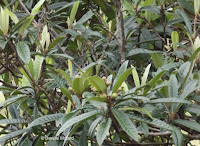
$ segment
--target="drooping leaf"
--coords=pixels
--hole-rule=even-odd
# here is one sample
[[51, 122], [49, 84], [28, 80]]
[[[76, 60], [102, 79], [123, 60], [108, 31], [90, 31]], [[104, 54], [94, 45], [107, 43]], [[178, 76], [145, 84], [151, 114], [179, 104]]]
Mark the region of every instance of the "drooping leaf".
[[183, 142], [184, 138], [182, 133], [181, 133], [180, 129], [179, 129], [175, 127], [171, 127], [173, 128], [172, 135], [175, 145], [176, 146], [182, 146], [183, 144]]
[[81, 19], [76, 23], [79, 24], [83, 24], [84, 23], [91, 18], [94, 14], [91, 10], [89, 11], [81, 17]]
[[170, 85], [168, 87], [168, 94], [170, 98], [177, 98], [178, 96], [178, 82], [176, 77], [173, 73], [170, 77], [170, 80], [169, 81]]
[[176, 122], [174, 123], [179, 124], [186, 127], [196, 131], [200, 132], [200, 124], [195, 121], [185, 120], [180, 120], [182, 119], [178, 120], [174, 120], [173, 122]]
[[133, 49], [128, 52], [127, 57], [128, 57], [139, 54], [148, 54], [159, 53], [163, 53], [160, 51], [154, 51], [140, 48], [135, 48], [137, 49]]
[[0, 119], [0, 124], [17, 124], [28, 123], [28, 121], [23, 119], [2, 119], [1, 121]]
[[1, 103], [0, 102], [0, 107], [2, 107], [14, 102], [22, 98], [23, 98], [27, 97], [23, 95], [15, 95], [11, 96], [6, 100]]
[[28, 64], [30, 60], [30, 50], [28, 45], [26, 45], [28, 44], [22, 41], [19, 41], [17, 44], [17, 49], [16, 47], [17, 51], [17, 52], [20, 58], [24, 63]]
[[152, 120], [153, 118], [150, 112], [147, 110], [143, 108], [137, 107], [126, 107], [124, 108], [120, 108], [120, 110], [131, 110], [140, 112], [145, 114], [151, 118]]
[[56, 135], [58, 136], [59, 135], [65, 130], [71, 126], [73, 126], [75, 124], [84, 120], [87, 120], [101, 113], [99, 110], [94, 110], [96, 111], [93, 111], [86, 113], [80, 115], [70, 119], [64, 123], [60, 129], [58, 130]]
[[191, 6], [191, 3], [189, 1], [185, 0], [179, 0], [177, 1], [181, 3], [180, 4], [192, 14], [194, 14], [194, 8], [192, 4]]
[[113, 108], [112, 111], [113, 114], [116, 119], [120, 125], [123, 130], [133, 139], [138, 142], [138, 133], [136, 128], [127, 115], [123, 112]]
[[162, 72], [160, 71], [167, 70], [165, 71], [172, 69], [173, 69], [178, 67], [182, 64], [178, 62], [172, 62], [174, 63], [169, 63], [164, 65], [158, 69], [157, 73]]
[[129, 117], [130, 118], [134, 120], [146, 123], [157, 126], [161, 128], [168, 129], [166, 130], [171, 130], [172, 129], [170, 125], [165, 122], [155, 118], [153, 118], [153, 120], [148, 119], [150, 118], [146, 118], [139, 116], [131, 114], [130, 116], [130, 114], [128, 115]]
[[177, 12], [175, 13], [179, 15], [179, 17], [181, 17], [183, 19], [186, 25], [187, 30], [191, 35], [192, 33], [192, 26], [190, 20], [188, 16], [183, 10], [179, 9], [178, 9], [174, 12]]
[[22, 134], [30, 130], [30, 129], [27, 128], [27, 129], [18, 130], [10, 133], [4, 136], [0, 137], [0, 143], [2, 143], [7, 140]]
[[70, 92], [68, 91], [66, 87], [60, 87], [61, 92], [72, 102], [73, 102], [73, 100]]
[[112, 122], [111, 118], [108, 118], [108, 119], [104, 121], [101, 123], [100, 124], [98, 128], [96, 137], [97, 141], [98, 144], [101, 145], [102, 145], [103, 142], [106, 137], [106, 136], [109, 132], [110, 127]]
[[88, 134], [91, 138], [92, 136], [92, 135], [95, 129], [98, 124], [103, 118], [104, 117], [100, 116], [95, 120], [94, 120], [92, 124], [91, 123], [90, 127], [88, 131]]
[[190, 101], [178, 98], [160, 98], [158, 99], [149, 100], [151, 101], [148, 103], [180, 103], [191, 104], [191, 102]]
[[37, 55], [36, 57], [35, 55], [34, 66], [34, 77], [36, 81], [38, 80], [41, 74], [42, 66], [44, 58], [45, 57]]
[[69, 59], [73, 60], [73, 57], [72, 57], [67, 54], [50, 54], [53, 56], [63, 57]]
[[29, 128], [40, 125], [42, 125], [49, 122], [55, 121], [63, 117], [65, 114], [59, 113], [56, 114], [46, 115], [38, 118], [31, 122], [28, 127]]
[[72, 80], [70, 76], [66, 71], [59, 69], [58, 70], [58, 71], [65, 79], [72, 87], [73, 85], [72, 84]]

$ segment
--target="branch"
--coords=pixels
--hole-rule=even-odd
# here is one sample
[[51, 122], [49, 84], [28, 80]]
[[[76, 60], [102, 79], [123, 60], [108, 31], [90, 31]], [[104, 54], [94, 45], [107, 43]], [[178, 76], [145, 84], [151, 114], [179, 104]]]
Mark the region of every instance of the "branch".
[[[121, 65], [125, 60], [125, 42], [126, 42], [124, 30], [124, 25], [123, 18], [122, 7], [121, 0], [113, 0], [111, 1], [115, 4], [116, 10], [116, 14], [115, 12], [116, 18], [117, 31], [116, 29], [117, 38], [119, 39], [118, 43], [119, 49], [120, 47], [121, 61]], [[120, 29], [121, 31], [121, 39], [123, 40], [120, 40]]]
[[1, 68], [0, 73], [1, 74], [5, 73], [6, 72], [8, 71], [6, 70], [10, 71], [10, 72], [14, 77], [21, 78], [21, 77], [15, 74], [12, 69], [11, 69], [5, 65], [0, 61], [0, 65], [1, 64], [3, 68]]
[[[68, 55], [62, 48], [57, 42], [57, 45], [60, 51], [64, 54]], [[73, 64], [79, 69], [81, 69], [81, 68], [74, 60], [70, 59]], [[59, 35], [52, 29], [49, 30], [52, 32], [56, 35]], [[55, 39], [54, 35], [51, 33], [50, 34], [53, 39]]]
[[[37, 84], [28, 71], [24, 66], [23, 62], [21, 60], [18, 55], [17, 56], [17, 58], [21, 66], [27, 75], [28, 77], [32, 82], [34, 86], [35, 86], [44, 93], [48, 100], [51, 101], [51, 99], [45, 89], [44, 89], [40, 86]], [[15, 46], [12, 42], [9, 42], [8, 44], [13, 51], [14, 52], [16, 52], [17, 55], [17, 53]]]
[[[30, 15], [31, 14], [24, 4], [21, 0], [18, 0], [19, 4], [22, 6], [26, 13]], [[33, 19], [33, 21], [37, 26], [37, 23], [35, 19]]]
[[120, 5], [120, 9], [119, 12], [120, 10], [120, 15], [121, 29], [122, 40], [121, 53], [122, 53], [121, 56], [121, 63], [125, 62], [125, 54], [126, 50], [125, 46], [126, 44], [126, 40], [124, 30], [124, 23], [123, 18], [122, 7], [121, 0], [119, 1]]
[[200, 138], [200, 134], [195, 135], [187, 134], [189, 135], [184, 135], [187, 136], [189, 139], [194, 140], [199, 140]]
[[116, 40], [119, 45], [120, 41], [120, 40], [117, 35], [116, 35], [112, 32], [105, 26], [104, 25], [101, 19], [101, 18], [100, 14], [96, 12], [91, 8], [91, 10], [94, 14], [95, 13], [100, 25], [101, 25], [103, 29], [112, 35]]
[[149, 22], [146, 18], [141, 16], [138, 12], [137, 9], [134, 9], [137, 17], [142, 19], [148, 24], [149, 24], [159, 38], [165, 43], [166, 43], [165, 39], [158, 33], [152, 23]]

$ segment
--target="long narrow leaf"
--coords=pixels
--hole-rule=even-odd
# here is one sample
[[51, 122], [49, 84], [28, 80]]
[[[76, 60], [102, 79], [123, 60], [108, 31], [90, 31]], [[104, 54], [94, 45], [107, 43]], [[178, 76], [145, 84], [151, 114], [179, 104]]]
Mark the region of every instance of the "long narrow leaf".
[[130, 74], [131, 74], [132, 70], [133, 69], [129, 69], [124, 72], [124, 73], [119, 76], [115, 83], [113, 87], [112, 93], [118, 92], [117, 91], [118, 89]]
[[99, 110], [94, 110], [96, 111], [92, 111], [87, 113], [82, 114], [71, 119], [65, 122], [62, 126], [58, 131], [56, 135], [58, 136], [59, 135], [65, 130], [70, 127], [77, 123], [87, 119], [89, 119], [101, 113]]
[[127, 115], [123, 112], [113, 108], [112, 111], [114, 115], [114, 116], [120, 125], [123, 130], [133, 139], [138, 142], [138, 133], [136, 128]]
[[101, 123], [100, 124], [97, 131], [97, 137], [96, 135], [97, 139], [97, 143], [101, 146], [103, 142], [106, 137], [106, 136], [109, 132], [110, 127], [112, 122], [111, 118], [108, 118], [107, 120]]

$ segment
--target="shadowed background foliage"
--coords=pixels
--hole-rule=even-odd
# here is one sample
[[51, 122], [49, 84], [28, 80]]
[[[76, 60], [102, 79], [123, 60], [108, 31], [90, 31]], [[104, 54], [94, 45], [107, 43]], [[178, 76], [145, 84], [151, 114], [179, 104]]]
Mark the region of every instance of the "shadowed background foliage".
[[[200, 82], [199, 65], [200, 61], [199, 54], [200, 49], [199, 28], [199, 14], [200, 0], [81, 0], [1, 0], [0, 5], [0, 145], [30, 146], [47, 145], [70, 145], [74, 146], [93, 145], [173, 145], [177, 146], [192, 145], [199, 145], [200, 133]], [[54, 140], [49, 137], [58, 138]]]

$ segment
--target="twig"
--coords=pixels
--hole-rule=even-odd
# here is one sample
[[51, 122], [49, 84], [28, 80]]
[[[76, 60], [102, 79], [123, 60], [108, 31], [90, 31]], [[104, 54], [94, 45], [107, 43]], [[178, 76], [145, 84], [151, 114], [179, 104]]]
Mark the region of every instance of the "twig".
[[187, 136], [189, 139], [196, 140], [194, 139], [199, 140], [200, 138], [200, 134], [195, 135], [187, 134], [189, 135], [184, 135]]
[[[57, 42], [57, 45], [60, 51], [64, 54], [68, 55], [62, 48]], [[59, 35], [52, 29], [49, 30], [52, 32], [51, 34], [50, 32], [51, 37], [54, 39], [55, 39], [54, 35], [52, 34], [53, 32], [55, 35]], [[81, 68], [74, 60], [70, 59], [73, 64], [79, 69], [81, 69]]]
[[8, 83], [1, 80], [0, 81], [4, 86], [15, 89], [19, 88], [16, 86], [12, 86], [14, 85], [8, 84]]
[[[32, 82], [34, 86], [35, 86], [43, 92], [49, 101], [51, 101], [51, 99], [45, 89], [44, 89], [40, 86], [37, 84], [28, 71], [24, 66], [23, 62], [21, 60], [17, 54], [17, 58], [21, 66], [29, 78]], [[8, 44], [11, 48], [13, 51], [13, 52], [17, 52], [16, 51], [15, 45], [11, 42], [8, 43]], [[55, 104], [51, 105], [54, 106], [54, 105]]]
[[119, 45], [120, 41], [120, 40], [117, 35], [116, 35], [112, 32], [105, 26], [104, 25], [101, 19], [101, 15], [100, 17], [99, 13], [95, 12], [91, 7], [91, 11], [94, 13], [95, 13], [100, 25], [101, 25], [103, 29], [109, 33], [115, 38]]
[[[168, 131], [164, 132], [151, 132], [150, 131], [149, 136], [164, 136], [171, 135], [173, 133], [171, 131]], [[142, 132], [138, 132], [139, 135], [144, 135], [144, 133]]]
[[151, 23], [144, 17], [143, 17], [135, 10], [136, 15], [137, 17], [142, 19], [148, 24], [149, 24], [159, 38], [165, 43], [166, 43], [164, 38], [158, 33], [152, 23]]
[[195, 39], [197, 35], [197, 26], [198, 14], [195, 14], [194, 23], [194, 29], [193, 27], [194, 34], [193, 39]]
[[[26, 13], [30, 15], [31, 14], [24, 4], [21, 0], [18, 0], [19, 4], [22, 6]], [[33, 21], [35, 24], [36, 26], [37, 24], [37, 22], [34, 18]]]
[[0, 64], [6, 69], [2, 69], [0, 70], [0, 74], [7, 72], [6, 71], [6, 70], [10, 71], [10, 72], [14, 77], [21, 78], [21, 77], [15, 74], [12, 69], [11, 69], [5, 65], [0, 61]]

